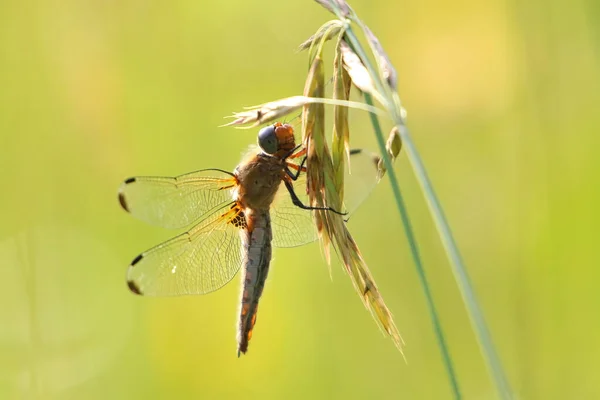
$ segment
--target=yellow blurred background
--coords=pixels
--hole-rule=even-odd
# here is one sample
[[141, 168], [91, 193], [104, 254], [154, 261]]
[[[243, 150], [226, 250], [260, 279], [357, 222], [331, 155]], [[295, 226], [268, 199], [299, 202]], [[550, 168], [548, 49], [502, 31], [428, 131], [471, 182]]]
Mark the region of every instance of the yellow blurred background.
[[[380, 333], [336, 261], [332, 282], [318, 244], [276, 252], [248, 355], [236, 358], [235, 328], [239, 280], [212, 295], [186, 298], [142, 298], [129, 294], [123, 278], [133, 256], [175, 233], [139, 223], [120, 209], [115, 195], [121, 180], [132, 175], [174, 175], [210, 167], [232, 170], [249, 144], [256, 142], [256, 132], [217, 127], [232, 110], [301, 93], [307, 68], [306, 56], [293, 50], [331, 16], [312, 1], [263, 2], [139, 1], [0, 1], [0, 167], [3, 183], [0, 196], [0, 393], [1, 399], [226, 399], [231, 398], [282, 399], [447, 399], [451, 394], [420, 287], [387, 181], [380, 183], [349, 224], [404, 337], [408, 364]], [[400, 2], [356, 0], [351, 5], [378, 36], [398, 70], [400, 94], [408, 113], [408, 122], [451, 223], [515, 394], [522, 399], [600, 399], [600, 347], [598, 226], [600, 221], [600, 158], [596, 156], [600, 130], [600, 9], [594, 1], [506, 2], [493, 0]], [[458, 292], [422, 196], [404, 156], [396, 164], [465, 399], [492, 399], [495, 395]], [[352, 146], [377, 148], [366, 115], [352, 111]]]

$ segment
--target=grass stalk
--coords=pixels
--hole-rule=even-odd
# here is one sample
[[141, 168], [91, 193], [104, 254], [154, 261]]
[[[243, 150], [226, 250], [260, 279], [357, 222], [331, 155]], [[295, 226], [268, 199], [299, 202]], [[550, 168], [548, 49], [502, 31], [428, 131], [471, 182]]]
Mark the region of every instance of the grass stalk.
[[[396, 205], [399, 210], [405, 233], [410, 246], [411, 254], [416, 267], [418, 276], [424, 292], [428, 309], [434, 330], [435, 336], [441, 351], [444, 365], [450, 381], [450, 385], [455, 399], [462, 399], [458, 381], [446, 341], [430, 287], [421, 259], [417, 242], [400, 189], [391, 160], [387, 154], [384, 136], [378, 118], [375, 114], [369, 113], [370, 117], [375, 133], [380, 151], [384, 156], [385, 165], [395, 199]], [[372, 98], [368, 93], [364, 93], [365, 102], [372, 106], [373, 102]]]
[[[392, 120], [399, 131], [405, 150], [418, 182], [422, 190], [448, 259], [485, 361], [500, 398], [505, 399], [513, 399], [509, 383], [494, 346], [481, 309], [478, 302], [467, 271], [438, 198], [409, 132], [402, 117], [402, 109], [399, 97], [382, 78], [381, 68], [376, 69], [371, 63], [350, 24], [346, 24], [345, 37], [352, 48], [361, 59], [369, 72], [379, 93], [384, 99], [382, 104], [388, 111]], [[393, 171], [390, 159], [385, 148], [383, 136], [380, 129], [375, 132], [389, 176], [399, 212], [406, 229], [408, 220], [396, 177]], [[346, 21], [348, 17], [365, 31], [365, 27], [352, 11], [348, 12], [349, 6], [345, 5], [348, 9], [342, 11], [337, 1], [329, 1], [331, 8], [340, 20]], [[432, 301], [429, 286], [426, 280], [421, 279], [427, 299]], [[447, 348], [440, 346], [444, 360], [447, 355]], [[419, 275], [422, 273], [422, 264], [415, 262]], [[372, 105], [372, 100], [367, 93], [365, 99]], [[413, 243], [409, 238], [412, 252]], [[406, 230], [407, 237], [411, 231]], [[453, 371], [447, 367], [448, 372]]]

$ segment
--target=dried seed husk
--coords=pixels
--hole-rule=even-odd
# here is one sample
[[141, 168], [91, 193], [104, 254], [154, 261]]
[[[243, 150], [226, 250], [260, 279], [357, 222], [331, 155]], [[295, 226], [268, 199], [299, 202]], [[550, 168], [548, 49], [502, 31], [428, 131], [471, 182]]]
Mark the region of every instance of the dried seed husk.
[[382, 95], [377, 91], [373, 80], [367, 69], [360, 58], [351, 48], [346, 42], [342, 40], [339, 47], [343, 59], [344, 67], [347, 71], [354, 85], [360, 90], [370, 94], [381, 103], [385, 105], [385, 101]]
[[[323, 163], [323, 155], [325, 143], [324, 132], [325, 126], [324, 105], [316, 103], [304, 105], [302, 116], [302, 139], [307, 151], [306, 171], [307, 177], [307, 188], [310, 205], [314, 207], [325, 207], [326, 202], [324, 197], [325, 177], [325, 169]], [[308, 97], [324, 97], [324, 67], [322, 58], [317, 54], [313, 60], [305, 84], [304, 95]], [[327, 211], [315, 210], [313, 213], [316, 227], [320, 237], [326, 259], [330, 262], [330, 241], [329, 230], [326, 226], [327, 222]]]
[[380, 109], [363, 103], [331, 99], [319, 97], [295, 96], [286, 98], [256, 106], [246, 107], [245, 111], [232, 113], [233, 115], [225, 118], [233, 118], [235, 120], [220, 126], [234, 126], [248, 128], [256, 127], [261, 124], [281, 119], [290, 114], [309, 104], [328, 104], [359, 109], [381, 115], [385, 113]]
[[339, 20], [335, 19], [327, 22], [317, 30], [317, 32], [305, 41], [299, 45], [298, 50], [299, 51], [310, 49], [318, 42], [330, 40], [338, 36], [341, 30], [344, 26], [343, 22]]
[[[342, 210], [342, 199], [343, 191], [338, 190], [343, 184], [344, 178], [339, 176], [333, 165], [343, 166], [345, 148], [344, 137], [348, 136], [341, 127], [347, 123], [347, 109], [345, 117], [340, 107], [335, 121], [338, 126], [334, 132], [334, 141], [333, 158], [329, 151], [324, 134], [324, 108], [322, 104], [310, 104], [303, 107], [303, 142], [307, 149], [307, 180], [310, 205], [316, 207], [330, 207], [338, 211]], [[361, 299], [374, 318], [379, 327], [390, 336], [401, 353], [404, 343], [389, 311], [360, 252], [356, 243], [348, 230], [343, 216], [329, 211], [315, 210], [313, 213], [316, 226], [320, 236], [326, 258], [330, 263], [330, 246], [333, 246]], [[322, 61], [318, 53], [312, 63], [305, 86], [304, 96], [318, 97], [323, 95], [324, 77]], [[334, 96], [345, 98], [349, 96], [349, 72], [345, 78], [341, 71], [345, 71], [338, 58], [334, 80]]]
[[[391, 162], [393, 163], [399, 154], [401, 150], [402, 146], [402, 141], [397, 127], [393, 127], [388, 137], [386, 144], [386, 151]], [[385, 175], [386, 169], [384, 159], [380, 158], [377, 166], [379, 179]]]
[[[334, 115], [332, 145], [332, 157], [334, 176], [334, 184], [337, 190], [340, 201], [343, 205], [344, 195], [345, 160], [349, 158], [349, 136], [348, 107], [334, 106]], [[350, 95], [351, 81], [349, 74], [343, 66], [342, 54], [339, 45], [341, 42], [341, 36], [335, 51], [335, 56], [333, 66], [333, 81], [333, 99], [348, 101]]]
[[337, 5], [341, 13], [341, 16], [345, 18], [349, 16], [351, 12], [349, 5], [343, 0], [314, 0], [319, 4], [325, 8], [332, 13], [337, 15], [334, 8], [333, 4]]
[[281, 119], [287, 115], [298, 110], [303, 106], [311, 102], [311, 100], [303, 96], [294, 96], [282, 99], [256, 106], [249, 107], [244, 111], [235, 113], [230, 117], [235, 119], [235, 120], [221, 126], [235, 126], [252, 124], [248, 127], [254, 127], [262, 124]]
[[384, 50], [379, 40], [367, 26], [362, 25], [364, 32], [371, 49], [376, 56], [377, 63], [380, 70], [381, 75], [388, 84], [393, 90], [397, 90], [397, 73], [390, 60], [387, 54]]

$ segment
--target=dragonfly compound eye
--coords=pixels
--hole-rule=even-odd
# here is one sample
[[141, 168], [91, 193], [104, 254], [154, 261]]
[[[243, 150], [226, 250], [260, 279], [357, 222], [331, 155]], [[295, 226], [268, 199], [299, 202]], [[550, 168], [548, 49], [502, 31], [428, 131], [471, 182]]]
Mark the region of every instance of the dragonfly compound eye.
[[263, 151], [269, 154], [275, 154], [278, 149], [278, 141], [277, 137], [275, 133], [275, 125], [271, 125], [261, 129], [258, 134], [258, 143]]

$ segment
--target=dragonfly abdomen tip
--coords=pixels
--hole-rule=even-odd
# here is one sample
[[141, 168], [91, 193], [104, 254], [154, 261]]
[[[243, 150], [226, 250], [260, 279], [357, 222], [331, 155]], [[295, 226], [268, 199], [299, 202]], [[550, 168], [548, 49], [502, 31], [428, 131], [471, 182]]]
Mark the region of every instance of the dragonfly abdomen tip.
[[247, 343], [245, 344], [240, 344], [238, 347], [238, 359], [241, 355], [242, 354], [246, 354], [247, 350]]

